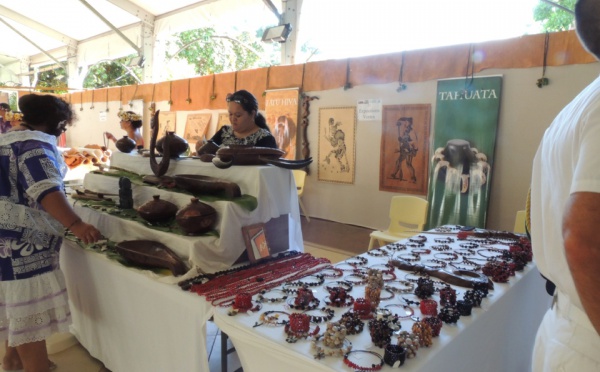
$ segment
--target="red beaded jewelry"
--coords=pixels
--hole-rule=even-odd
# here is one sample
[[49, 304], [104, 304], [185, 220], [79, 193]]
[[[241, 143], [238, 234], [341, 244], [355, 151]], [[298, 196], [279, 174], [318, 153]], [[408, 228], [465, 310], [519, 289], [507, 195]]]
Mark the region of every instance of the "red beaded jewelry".
[[[347, 366], [356, 371], [365, 371], [365, 372], [382, 370], [381, 369], [384, 363], [383, 359], [381, 355], [373, 351], [361, 350], [352, 350], [344, 355], [344, 362]], [[356, 363], [351, 361], [350, 358], [351, 354], [355, 354], [356, 353], [367, 353], [372, 355], [380, 361], [373, 363], [369, 367], [360, 365]]]
[[429, 299], [425, 299], [420, 301], [420, 305], [419, 306], [420, 310], [423, 315], [434, 316], [438, 315], [437, 314], [437, 303], [435, 300]]
[[372, 308], [370, 300], [369, 300], [365, 298], [356, 298], [353, 307], [354, 312], [359, 315], [360, 319], [367, 319], [371, 317], [372, 317]]

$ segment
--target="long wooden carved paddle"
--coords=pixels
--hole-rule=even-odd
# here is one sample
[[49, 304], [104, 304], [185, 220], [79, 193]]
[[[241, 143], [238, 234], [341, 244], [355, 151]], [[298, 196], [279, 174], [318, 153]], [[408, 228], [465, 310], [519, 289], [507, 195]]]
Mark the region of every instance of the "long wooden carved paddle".
[[389, 260], [393, 266], [402, 270], [425, 274], [440, 279], [449, 284], [470, 288], [473, 288], [473, 285], [479, 283], [487, 283], [487, 288], [493, 290], [494, 286], [492, 281], [485, 275], [481, 273], [477, 273], [472, 271], [455, 269], [450, 271], [447, 270], [433, 269], [423, 265], [409, 263], [409, 262], [397, 259]]

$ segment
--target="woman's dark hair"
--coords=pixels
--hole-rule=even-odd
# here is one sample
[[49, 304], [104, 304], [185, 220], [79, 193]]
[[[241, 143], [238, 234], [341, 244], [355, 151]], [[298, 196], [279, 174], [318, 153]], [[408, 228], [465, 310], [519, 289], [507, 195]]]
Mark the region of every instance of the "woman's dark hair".
[[231, 94], [226, 97], [227, 102], [235, 102], [241, 105], [244, 110], [250, 114], [254, 111], [255, 115], [254, 121], [258, 127], [265, 129], [270, 132], [270, 130], [266, 122], [266, 118], [259, 112], [258, 107], [258, 102], [255, 96], [251, 93], [245, 90], [239, 90]]
[[5, 103], [0, 103], [0, 108], [4, 109], [8, 111], [12, 110], [11, 109], [9, 104]]
[[23, 114], [23, 122], [36, 127], [44, 127], [46, 133], [58, 136], [66, 130], [66, 126], [70, 126], [75, 118], [75, 115], [69, 103], [57, 97], [49, 95], [28, 94], [19, 98], [18, 104], [20, 109]]

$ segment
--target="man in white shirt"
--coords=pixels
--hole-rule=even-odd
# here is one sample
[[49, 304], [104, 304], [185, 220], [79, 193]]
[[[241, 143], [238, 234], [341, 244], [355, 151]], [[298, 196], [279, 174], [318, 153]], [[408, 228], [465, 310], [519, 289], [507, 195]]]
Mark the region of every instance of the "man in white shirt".
[[[552, 307], [546, 314], [538, 331], [533, 358], [533, 371], [600, 371], [600, 159], [597, 148], [600, 143], [600, 76], [586, 88], [568, 105], [562, 110], [545, 133], [534, 160], [531, 190], [531, 229], [534, 258], [541, 273], [557, 285]], [[600, 0], [579, 0], [575, 6], [576, 29], [580, 40], [586, 49], [600, 60]]]

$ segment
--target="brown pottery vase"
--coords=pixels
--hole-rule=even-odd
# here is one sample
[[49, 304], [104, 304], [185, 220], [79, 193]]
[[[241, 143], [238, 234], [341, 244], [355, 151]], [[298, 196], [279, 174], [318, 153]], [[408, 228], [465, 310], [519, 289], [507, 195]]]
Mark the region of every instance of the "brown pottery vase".
[[173, 132], [167, 132], [165, 136], [158, 140], [156, 144], [156, 149], [160, 154], [165, 153], [163, 148], [165, 143], [168, 143], [171, 158], [176, 158], [188, 151], [189, 145], [185, 139], [177, 135]]
[[178, 209], [176, 205], [170, 202], [164, 200], [160, 200], [160, 195], [154, 195], [152, 200], [145, 203], [138, 208], [138, 214], [145, 220], [152, 223], [161, 222], [165, 222], [169, 220], [175, 216]]
[[207, 204], [201, 202], [196, 198], [192, 198], [190, 203], [176, 213], [176, 221], [184, 232], [190, 235], [197, 235], [202, 234], [212, 229], [216, 221], [217, 213], [213, 207]]
[[127, 136], [123, 136], [121, 139], [117, 140], [115, 144], [117, 148], [120, 152], [127, 153], [129, 153], [136, 148], [136, 142], [132, 139]]

